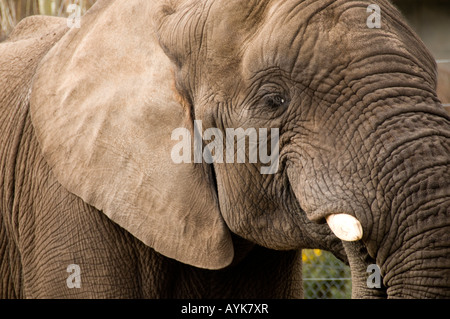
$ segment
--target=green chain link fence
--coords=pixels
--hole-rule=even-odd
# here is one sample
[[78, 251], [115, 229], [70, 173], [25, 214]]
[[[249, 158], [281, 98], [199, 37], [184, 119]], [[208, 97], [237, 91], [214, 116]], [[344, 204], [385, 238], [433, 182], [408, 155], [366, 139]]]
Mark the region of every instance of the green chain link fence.
[[331, 254], [330, 252], [316, 249], [312, 250], [302, 250], [303, 272], [303, 277], [304, 299], [347, 299], [351, 298], [351, 279], [350, 268]]

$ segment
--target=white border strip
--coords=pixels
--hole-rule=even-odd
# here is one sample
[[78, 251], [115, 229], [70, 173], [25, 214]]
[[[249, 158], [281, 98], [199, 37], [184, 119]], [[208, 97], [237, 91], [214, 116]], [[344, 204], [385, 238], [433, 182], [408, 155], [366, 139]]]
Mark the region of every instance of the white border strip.
[[436, 63], [440, 64], [441, 63], [450, 63], [450, 59], [439, 59], [435, 61], [437, 62]]

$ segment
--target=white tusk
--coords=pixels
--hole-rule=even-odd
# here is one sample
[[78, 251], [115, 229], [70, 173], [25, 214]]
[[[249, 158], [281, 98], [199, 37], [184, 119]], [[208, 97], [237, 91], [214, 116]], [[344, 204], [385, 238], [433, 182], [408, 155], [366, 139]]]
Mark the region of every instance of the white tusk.
[[333, 214], [326, 217], [326, 220], [330, 228], [337, 237], [342, 240], [347, 241], [357, 241], [361, 239], [363, 235], [363, 232], [361, 224], [356, 218], [350, 215], [346, 214]]

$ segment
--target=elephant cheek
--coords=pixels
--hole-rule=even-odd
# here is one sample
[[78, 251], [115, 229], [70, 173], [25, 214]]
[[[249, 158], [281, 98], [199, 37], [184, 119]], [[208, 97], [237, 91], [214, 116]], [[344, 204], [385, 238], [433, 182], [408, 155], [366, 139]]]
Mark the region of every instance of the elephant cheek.
[[331, 243], [326, 247], [338, 245], [337, 240], [325, 225], [319, 225], [309, 220], [299, 206], [292, 192], [280, 196], [281, 191], [274, 195], [267, 194], [267, 190], [257, 187], [263, 183], [254, 181], [237, 171], [236, 166], [215, 163], [215, 169], [220, 210], [224, 220], [231, 232], [248, 241], [270, 249], [279, 250], [291, 250], [303, 247], [317, 247], [326, 237]]
[[357, 192], [339, 187], [344, 183], [339, 181], [340, 177], [338, 173], [330, 177], [325, 177], [324, 172], [309, 170], [306, 165], [302, 169], [294, 168], [288, 170], [288, 177], [296, 198], [301, 207], [306, 213], [307, 217], [312, 221], [318, 223], [327, 223], [335, 235], [340, 239], [346, 241], [355, 241], [363, 239], [364, 229], [370, 227], [370, 223], [365, 218], [365, 212], [370, 211], [370, 207], [363, 205], [367, 201], [365, 197]]

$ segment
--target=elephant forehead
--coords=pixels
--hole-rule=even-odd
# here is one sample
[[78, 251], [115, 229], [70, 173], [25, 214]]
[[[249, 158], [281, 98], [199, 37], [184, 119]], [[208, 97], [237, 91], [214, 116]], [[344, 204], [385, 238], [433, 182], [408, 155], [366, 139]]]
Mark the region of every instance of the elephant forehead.
[[[268, 11], [266, 20], [257, 34], [250, 42], [243, 58], [244, 69], [251, 76], [262, 69], [275, 66], [289, 72], [315, 67], [324, 68], [328, 66], [335, 66], [337, 62], [348, 63], [351, 44], [356, 41], [355, 37], [361, 38], [358, 30], [366, 30], [367, 6], [362, 1], [352, 5], [338, 1], [287, 1], [274, 4]], [[317, 69], [312, 70], [315, 74]]]

